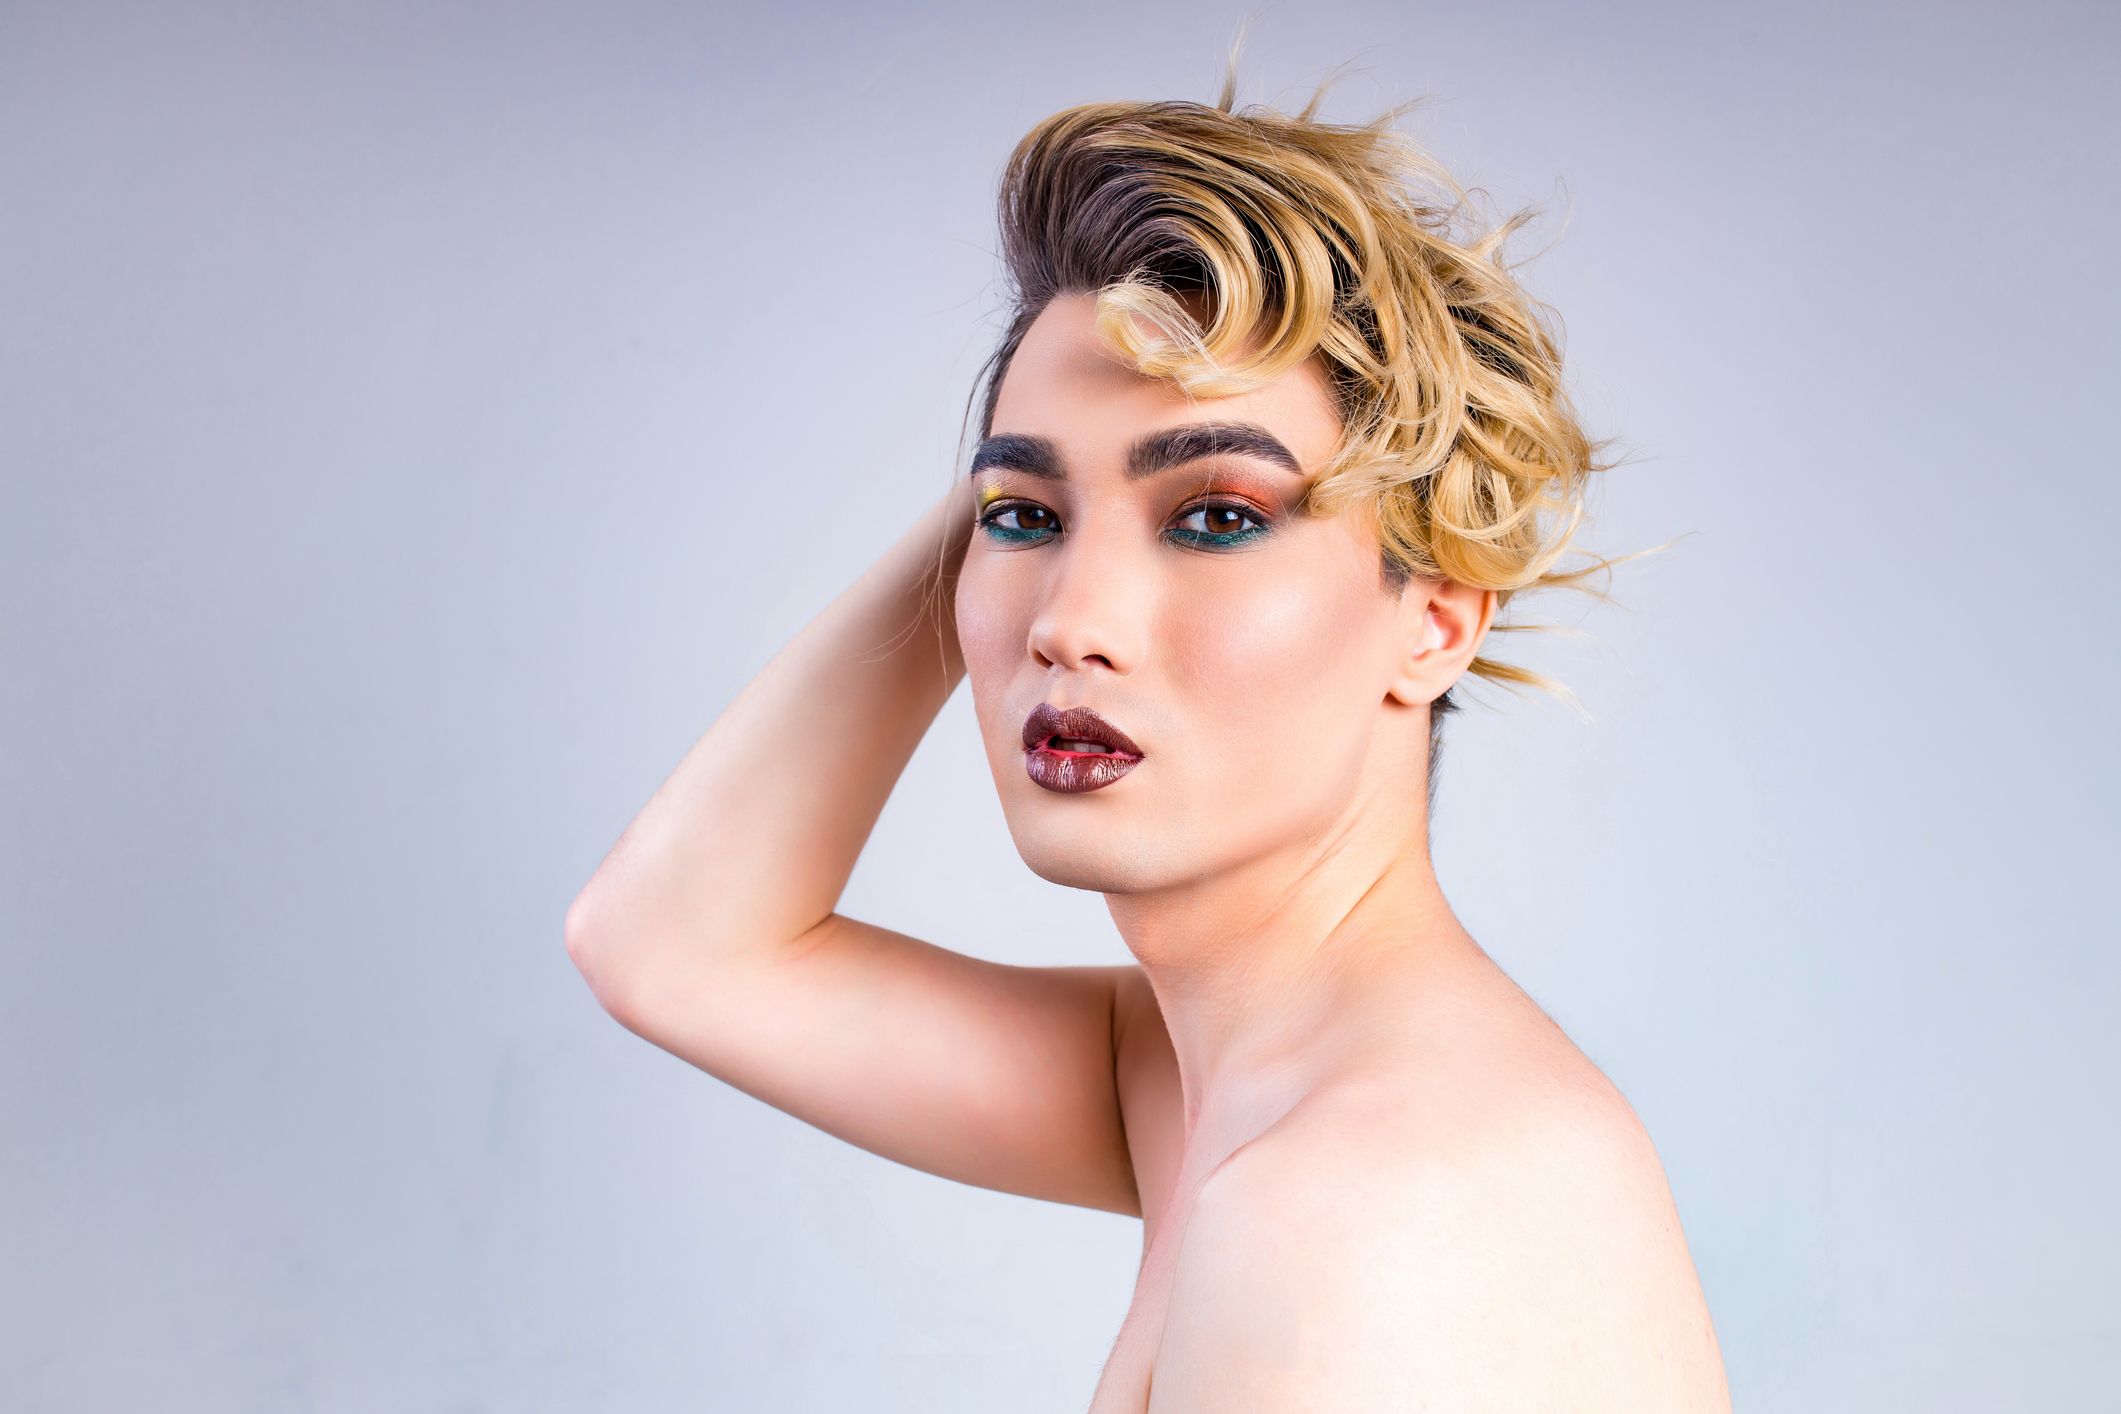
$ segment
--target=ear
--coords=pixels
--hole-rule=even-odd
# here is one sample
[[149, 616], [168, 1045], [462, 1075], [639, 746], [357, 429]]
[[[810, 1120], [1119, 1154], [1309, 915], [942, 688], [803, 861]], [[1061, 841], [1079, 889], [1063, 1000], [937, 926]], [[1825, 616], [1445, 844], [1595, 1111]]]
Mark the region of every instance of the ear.
[[1404, 645], [1397, 674], [1388, 686], [1389, 697], [1406, 706], [1432, 703], [1456, 683], [1476, 656], [1496, 613], [1496, 594], [1449, 580], [1431, 580], [1409, 579], [1400, 599], [1399, 623]]

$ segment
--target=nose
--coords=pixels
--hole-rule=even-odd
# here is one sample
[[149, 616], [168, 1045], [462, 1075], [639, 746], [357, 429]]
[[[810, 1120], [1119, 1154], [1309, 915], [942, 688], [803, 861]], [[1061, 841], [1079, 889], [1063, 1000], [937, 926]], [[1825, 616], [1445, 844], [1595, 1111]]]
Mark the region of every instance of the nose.
[[1149, 616], [1153, 605], [1153, 589], [1146, 567], [1124, 548], [1081, 533], [1057, 549], [1045, 599], [1030, 626], [1028, 652], [1041, 667], [1086, 672], [1099, 668], [1125, 677], [1141, 667], [1147, 656]]

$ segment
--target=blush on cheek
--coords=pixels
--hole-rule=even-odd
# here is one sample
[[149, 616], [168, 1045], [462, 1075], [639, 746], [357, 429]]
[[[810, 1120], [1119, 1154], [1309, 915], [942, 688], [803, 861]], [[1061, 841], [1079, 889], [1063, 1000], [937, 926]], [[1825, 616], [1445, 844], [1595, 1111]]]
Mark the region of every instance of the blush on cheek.
[[1005, 666], [1021, 654], [1029, 626], [1019, 625], [1003, 586], [994, 583], [991, 575], [981, 573], [969, 561], [956, 589], [954, 609], [956, 631], [969, 673], [977, 683], [981, 670], [992, 670], [1005, 645], [1013, 645], [1016, 652], [1002, 659]]
[[[1381, 705], [1396, 616], [1373, 578], [1365, 583], [1315, 563], [1272, 578], [1239, 583], [1234, 576], [1191, 602], [1171, 603], [1161, 635], [1174, 693], [1189, 723], [1187, 815], [1269, 835], [1312, 831], [1344, 806], [1361, 774]], [[1231, 838], [1225, 847], [1241, 854], [1266, 841]]]
[[1283, 580], [1174, 607], [1178, 619], [1163, 640], [1198, 709], [1229, 724], [1254, 720], [1280, 734], [1317, 713], [1342, 716], [1347, 708], [1332, 705], [1372, 696], [1385, 643], [1385, 615], [1363, 597], [1331, 593], [1331, 582]]
[[1003, 722], [995, 715], [1013, 677], [1025, 664], [1029, 629], [1028, 611], [1008, 592], [1009, 586], [995, 583], [995, 576], [978, 574], [970, 563], [960, 580], [955, 599], [955, 625], [975, 708], [990, 756], [998, 773], [1020, 753], [1020, 721]]

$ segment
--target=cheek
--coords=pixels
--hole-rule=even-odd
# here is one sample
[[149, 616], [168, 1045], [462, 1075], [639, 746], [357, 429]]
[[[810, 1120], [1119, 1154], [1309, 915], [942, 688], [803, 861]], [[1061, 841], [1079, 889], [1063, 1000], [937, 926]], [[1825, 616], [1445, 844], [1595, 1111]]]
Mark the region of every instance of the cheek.
[[1390, 676], [1392, 613], [1375, 583], [1351, 579], [1339, 566], [1312, 564], [1270, 577], [1235, 576], [1173, 608], [1166, 640], [1174, 683], [1214, 748], [1238, 750], [1256, 761], [1298, 753], [1316, 764], [1322, 756], [1359, 759]]
[[960, 575], [955, 596], [956, 630], [976, 705], [984, 719], [986, 705], [996, 690], [1009, 679], [1023, 659], [1035, 606], [1031, 587], [1025, 575], [1002, 573], [974, 546]]

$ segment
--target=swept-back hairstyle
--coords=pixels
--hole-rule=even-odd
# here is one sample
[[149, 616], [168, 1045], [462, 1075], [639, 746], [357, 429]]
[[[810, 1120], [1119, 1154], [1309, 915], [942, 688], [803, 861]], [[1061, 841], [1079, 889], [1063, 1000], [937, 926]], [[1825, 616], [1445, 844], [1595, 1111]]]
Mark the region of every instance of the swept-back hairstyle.
[[[1467, 194], [1386, 119], [1352, 127], [1261, 108], [1235, 109], [1227, 86], [1220, 103], [1103, 103], [1068, 109], [1040, 123], [1013, 152], [1000, 187], [1000, 238], [1013, 313], [985, 374], [980, 435], [989, 435], [1003, 378], [1029, 326], [1056, 296], [1094, 294], [1099, 332], [1142, 371], [1202, 397], [1228, 396], [1261, 386], [1317, 354], [1338, 394], [1344, 437], [1307, 497], [1313, 511], [1363, 510], [1375, 520], [1390, 575], [1446, 578], [1495, 592], [1502, 604], [1523, 591], [1580, 580], [1589, 570], [1562, 568], [1598, 455], [1567, 399], [1558, 339], [1502, 260], [1501, 247], [1523, 216], [1483, 230], [1470, 220]], [[1481, 656], [1469, 670], [1492, 681], [1545, 684], [1528, 670]]]

